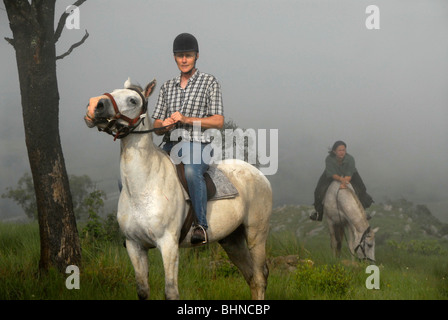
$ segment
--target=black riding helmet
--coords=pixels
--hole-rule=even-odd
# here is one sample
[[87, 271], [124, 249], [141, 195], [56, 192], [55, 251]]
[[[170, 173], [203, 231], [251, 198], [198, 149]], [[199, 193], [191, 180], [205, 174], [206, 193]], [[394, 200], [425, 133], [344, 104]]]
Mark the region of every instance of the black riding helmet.
[[173, 53], [177, 53], [188, 52], [193, 51], [198, 53], [199, 52], [199, 48], [197, 40], [194, 36], [188, 33], [182, 33], [177, 36], [174, 41], [173, 46]]

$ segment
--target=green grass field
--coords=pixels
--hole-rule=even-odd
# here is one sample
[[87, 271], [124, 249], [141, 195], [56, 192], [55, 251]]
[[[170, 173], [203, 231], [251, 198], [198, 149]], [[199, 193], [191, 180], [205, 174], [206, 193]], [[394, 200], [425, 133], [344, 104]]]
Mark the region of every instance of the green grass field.
[[[386, 215], [379, 213], [370, 221], [372, 226], [381, 226], [377, 236], [376, 257], [379, 270], [379, 289], [366, 289], [366, 281], [370, 274], [366, 272], [367, 264], [352, 261], [350, 253], [345, 248], [340, 259], [335, 259], [331, 254], [325, 222], [318, 223], [309, 221], [307, 210], [302, 207], [287, 207], [273, 211], [271, 231], [267, 246], [268, 262], [270, 273], [265, 299], [274, 300], [402, 300], [448, 300], [448, 241], [442, 237], [437, 237], [419, 229], [423, 224], [416, 217], [410, 218], [392, 211]], [[80, 269], [80, 289], [67, 289], [66, 282], [70, 275], [51, 270], [45, 274], [38, 274], [39, 248], [38, 223], [22, 224], [0, 223], [0, 300], [137, 300], [133, 269], [121, 240], [96, 240], [82, 237], [83, 264]], [[250, 291], [239, 272], [228, 260], [225, 253], [218, 244], [211, 244], [202, 248], [181, 250], [179, 270], [179, 287], [181, 299], [190, 300], [250, 300]], [[152, 299], [159, 300], [164, 299], [164, 274], [160, 253], [156, 250], [151, 250], [148, 255], [150, 265], [149, 278]], [[429, 228], [435, 230], [446, 226], [437, 225]], [[402, 226], [408, 231], [401, 231]], [[376, 212], [381, 210], [376, 206]]]

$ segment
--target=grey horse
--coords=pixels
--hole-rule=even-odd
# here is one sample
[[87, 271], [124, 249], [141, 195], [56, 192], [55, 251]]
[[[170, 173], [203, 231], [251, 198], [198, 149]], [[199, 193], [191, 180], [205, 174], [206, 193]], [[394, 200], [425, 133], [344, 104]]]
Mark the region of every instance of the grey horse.
[[[184, 241], [179, 244], [181, 229], [189, 209], [182, 186], [177, 176], [175, 167], [167, 154], [153, 144], [152, 134], [147, 132], [153, 131], [151, 120], [144, 121], [146, 114], [147, 99], [154, 89], [155, 81], [148, 84], [144, 90], [132, 85], [128, 79], [124, 88], [90, 99], [85, 118], [86, 124], [90, 127], [96, 127], [113, 135], [121, 140], [121, 153], [120, 166], [123, 188], [120, 194], [117, 217], [121, 229], [126, 238], [126, 247], [135, 271], [139, 298], [145, 299], [149, 297], [147, 249], [156, 247], [161, 251], [165, 273], [165, 295], [167, 299], [179, 299], [178, 283], [179, 247], [190, 247], [191, 231], [186, 237]], [[218, 241], [241, 272], [250, 287], [253, 299], [264, 299], [268, 273], [266, 261], [266, 247], [272, 204], [272, 191], [269, 181], [257, 168], [240, 160], [226, 160], [215, 166], [228, 177], [240, 194], [235, 198], [209, 202], [207, 208], [207, 219], [209, 223], [208, 236], [209, 242]]]
[[342, 243], [344, 236], [344, 231], [346, 227], [349, 231], [349, 240], [348, 238], [349, 249], [353, 256], [363, 260], [375, 261], [375, 234], [379, 228], [372, 229], [369, 224], [363, 207], [350, 183], [347, 188], [340, 188], [340, 182], [334, 180], [330, 185], [326, 193], [324, 200], [324, 214], [327, 220], [329, 228], [331, 241], [331, 247], [335, 256], [339, 258], [341, 251]]

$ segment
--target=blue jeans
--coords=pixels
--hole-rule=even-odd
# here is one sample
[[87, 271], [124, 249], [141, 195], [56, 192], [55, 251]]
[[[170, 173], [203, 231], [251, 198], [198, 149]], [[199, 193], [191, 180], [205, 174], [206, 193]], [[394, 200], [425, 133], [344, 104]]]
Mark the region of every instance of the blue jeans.
[[[204, 174], [209, 168], [210, 159], [206, 159], [204, 160], [202, 155], [205, 147], [209, 144], [197, 142], [187, 142], [183, 141], [176, 144], [175, 150], [172, 150], [175, 144], [172, 142], [166, 142], [162, 149], [167, 152], [171, 152], [171, 156], [176, 164], [179, 160], [184, 164], [186, 181], [188, 186], [192, 205], [197, 217], [198, 223], [200, 225], [206, 229], [208, 228], [206, 217], [207, 203], [207, 193]], [[173, 154], [173, 152], [177, 152], [177, 154]]]

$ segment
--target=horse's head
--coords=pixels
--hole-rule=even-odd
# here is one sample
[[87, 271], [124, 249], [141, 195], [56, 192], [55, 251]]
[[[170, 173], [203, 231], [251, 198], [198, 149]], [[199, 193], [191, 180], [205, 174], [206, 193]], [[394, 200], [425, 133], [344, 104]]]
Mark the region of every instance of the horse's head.
[[375, 233], [378, 231], [379, 227], [372, 229], [369, 226], [368, 228], [363, 234], [359, 243], [355, 248], [355, 253], [359, 259], [364, 260], [368, 260], [372, 262], [375, 262]]
[[100, 131], [104, 131], [115, 136], [116, 138], [128, 133], [137, 127], [146, 115], [147, 107], [147, 100], [153, 91], [156, 84], [155, 80], [152, 81], [143, 89], [139, 86], [131, 84], [130, 78], [124, 83], [124, 89], [119, 89], [115, 90], [111, 93], [106, 93], [100, 96], [94, 97], [90, 99], [84, 119], [89, 128], [96, 126]]

